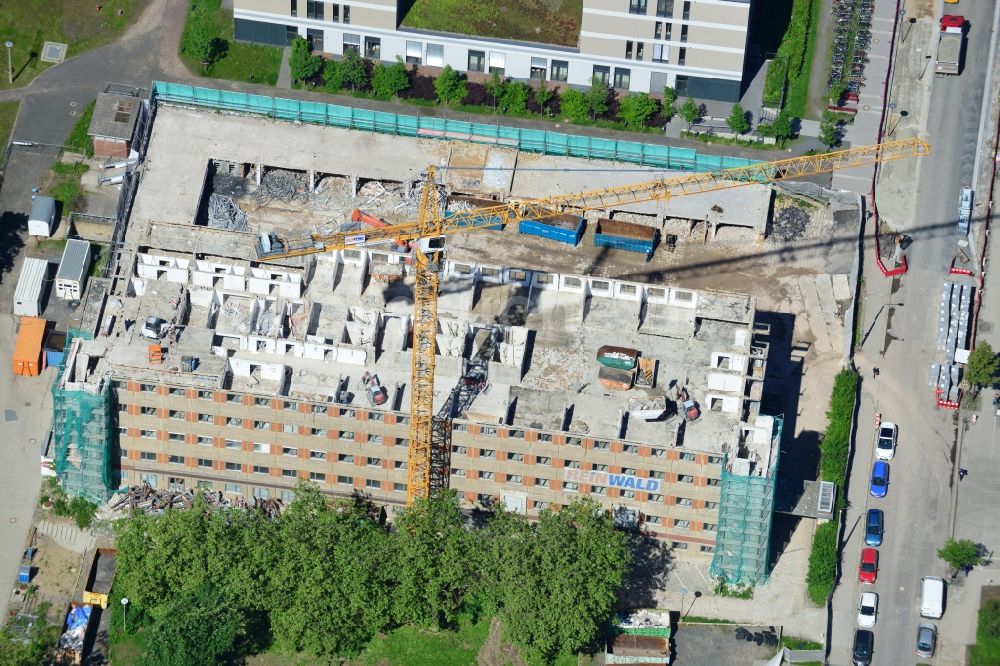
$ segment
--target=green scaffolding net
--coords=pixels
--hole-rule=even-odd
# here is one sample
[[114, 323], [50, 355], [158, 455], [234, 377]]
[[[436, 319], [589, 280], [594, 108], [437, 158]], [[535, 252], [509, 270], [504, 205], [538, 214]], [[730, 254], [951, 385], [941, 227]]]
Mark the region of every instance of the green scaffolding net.
[[111, 466], [110, 462], [113, 439], [111, 394], [109, 382], [102, 382], [96, 392], [91, 385], [85, 385], [66, 380], [72, 378], [73, 369], [66, 366], [71, 359], [70, 350], [75, 338], [91, 339], [92, 335], [73, 329], [67, 335], [66, 350], [53, 387], [53, 436], [56, 472], [66, 493], [74, 497], [80, 497], [99, 504], [104, 502], [110, 497], [112, 489]]
[[722, 155], [707, 155], [689, 148], [570, 134], [429, 116], [406, 115], [317, 102], [304, 101], [157, 81], [153, 85], [153, 99], [167, 102], [262, 115], [276, 119], [403, 136], [501, 145], [532, 153], [619, 161], [665, 169], [703, 172], [751, 165], [758, 161]]
[[728, 585], [758, 585], [766, 582], [770, 572], [770, 540], [783, 420], [779, 417], [774, 417], [774, 425], [772, 433], [773, 455], [765, 476], [732, 474], [729, 470], [728, 452], [723, 467], [716, 544], [709, 574], [716, 579], [721, 579]]

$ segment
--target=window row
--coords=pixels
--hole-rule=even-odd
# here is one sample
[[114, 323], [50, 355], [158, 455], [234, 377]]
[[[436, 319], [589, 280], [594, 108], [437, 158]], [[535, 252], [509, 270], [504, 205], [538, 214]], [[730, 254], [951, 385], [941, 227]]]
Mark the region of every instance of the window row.
[[[337, 431], [337, 439], [354, 443], [364, 443], [378, 445], [386, 444], [386, 440], [398, 447], [406, 447], [409, 443], [408, 438], [392, 437], [385, 438], [381, 435], [368, 434], [365, 440], [358, 442], [354, 431]], [[186, 441], [186, 435], [178, 432], [166, 432], [166, 441], [182, 443]], [[139, 438], [157, 440], [159, 431], [147, 429], [139, 429]], [[214, 446], [214, 436], [195, 436], [197, 444], [205, 446]], [[254, 452], [263, 453], [270, 453], [270, 444], [254, 442], [253, 447]], [[242, 449], [243, 445], [242, 440], [227, 439], [225, 441], [225, 448]], [[311, 428], [311, 436], [326, 438], [327, 433], [324, 429]], [[297, 449], [293, 447], [283, 447], [282, 454], [287, 455], [297, 455]], [[127, 427], [121, 426], [118, 430], [120, 438], [129, 436]], [[289, 429], [287, 425], [285, 432], [291, 434], [297, 434], [297, 429]]]
[[[219, 481], [197, 480], [194, 487], [208, 491], [220, 489], [227, 493], [238, 494], [243, 494], [243, 485], [238, 483]], [[161, 475], [149, 472], [141, 472], [136, 474], [135, 483], [147, 482], [153, 488], [159, 487]], [[182, 489], [190, 487], [184, 477], [168, 476], [166, 478], [167, 487], [171, 489]], [[262, 487], [253, 487], [252, 496], [262, 499], [269, 499], [274, 490]], [[354, 478], [349, 476], [336, 476], [336, 485], [354, 487]], [[381, 481], [371, 479], [365, 479], [364, 487], [375, 490], [382, 489]], [[281, 501], [289, 502], [294, 498], [294, 492], [290, 490], [279, 490]], [[392, 483], [392, 491], [396, 493], [406, 493], [406, 483]], [[127, 471], [122, 471], [121, 476], [122, 485], [128, 485], [132, 480]], [[326, 481], [326, 475], [317, 473], [309, 478], [314, 481]]]
[[[358, 465], [376, 468], [383, 468], [383, 459], [379, 457], [360, 457]], [[168, 454], [167, 463], [184, 465], [188, 459], [186, 455]], [[155, 462], [159, 456], [156, 452], [146, 451], [139, 451], [139, 460]], [[341, 464], [355, 464], [356, 456], [352, 454], [337, 454], [337, 462]], [[312, 450], [309, 456], [311, 460], [328, 460], [327, 452]], [[397, 460], [393, 462], [393, 469], [405, 470], [409, 467], [407, 461]], [[283, 447], [283, 455], [297, 458], [297, 449], [287, 447]], [[212, 467], [213, 460], [197, 457], [199, 467]], [[268, 466], [254, 465], [254, 473], [269, 473]], [[237, 470], [241, 469], [240, 463], [226, 463], [226, 469]], [[121, 458], [127, 458], [128, 451], [122, 448], [121, 453]]]
[[[525, 462], [524, 454], [519, 452], [498, 452], [494, 449], [479, 448], [478, 453], [478, 458], [489, 459], [498, 459], [520, 463]], [[477, 448], [460, 445], [452, 445], [452, 454], [465, 456], [477, 454]], [[681, 452], [678, 459], [687, 462], [697, 462], [696, 454], [689, 452]], [[535, 464], [544, 465], [551, 465], [552, 457], [535, 455]], [[708, 464], [717, 465], [722, 463], [722, 456], [708, 454], [706, 460]], [[625, 445], [622, 453], [633, 454], [638, 454], [639, 447], [635, 445]], [[581, 462], [577, 460], [565, 460], [565, 466], [576, 469], [581, 469]], [[666, 457], [666, 449], [653, 448], [651, 452], [652, 457]], [[591, 469], [598, 471], [608, 471], [608, 464], [592, 464]], [[595, 450], [607, 450], [606, 441], [604, 446], [598, 447], [595, 442]], [[653, 476], [653, 478], [663, 478], [661, 472], [659, 476]]]
[[[674, 0], [656, 0], [656, 16], [663, 18], [673, 18], [674, 14]], [[646, 15], [648, 8], [648, 0], [628, 0], [628, 13], [638, 15]], [[691, 1], [685, 0], [682, 5], [682, 20], [688, 20], [690, 17]]]
[[[328, 20], [335, 23], [351, 24], [351, 19], [350, 6], [346, 4], [342, 5], [335, 3], [328, 4], [320, 0], [305, 0], [305, 18], [317, 20]], [[297, 18], [299, 4], [298, 0], [290, 0], [290, 15]], [[329, 17], [327, 16], [326, 9], [328, 5], [330, 9]]]

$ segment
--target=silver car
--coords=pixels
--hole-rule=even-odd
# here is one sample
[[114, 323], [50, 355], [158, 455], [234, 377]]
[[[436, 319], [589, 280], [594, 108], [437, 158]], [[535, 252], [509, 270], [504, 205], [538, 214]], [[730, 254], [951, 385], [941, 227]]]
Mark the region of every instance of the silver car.
[[920, 623], [918, 626], [916, 646], [916, 654], [918, 657], [927, 658], [933, 657], [936, 645], [936, 626], [929, 623]]

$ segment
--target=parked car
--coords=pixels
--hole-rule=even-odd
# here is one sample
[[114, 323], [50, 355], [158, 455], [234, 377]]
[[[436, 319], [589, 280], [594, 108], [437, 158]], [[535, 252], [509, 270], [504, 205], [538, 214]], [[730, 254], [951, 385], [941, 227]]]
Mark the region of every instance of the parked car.
[[874, 635], [870, 630], [864, 629], [858, 629], [855, 633], [852, 656], [854, 666], [868, 666], [871, 664], [874, 644]]
[[882, 460], [877, 460], [873, 463], [870, 484], [870, 493], [872, 497], [878, 498], [882, 498], [886, 496], [889, 482], [889, 464]]
[[877, 435], [875, 454], [878, 459], [888, 461], [893, 458], [897, 442], [897, 437], [898, 429], [896, 424], [891, 422], [882, 422], [879, 428]]
[[933, 657], [936, 645], [936, 626], [930, 623], [920, 623], [918, 626], [916, 646], [916, 656], [924, 658], [929, 658]]
[[866, 628], [870, 628], [875, 625], [878, 606], [878, 595], [872, 592], [863, 592], [861, 595], [858, 608], [858, 626]]
[[859, 570], [859, 582], [871, 584], [874, 583], [877, 577], [878, 565], [878, 552], [875, 548], [867, 547], [862, 549]]
[[869, 509], [866, 516], [865, 529], [865, 542], [867, 546], [877, 547], [882, 544], [884, 528], [884, 519], [883, 512], [878, 509]]

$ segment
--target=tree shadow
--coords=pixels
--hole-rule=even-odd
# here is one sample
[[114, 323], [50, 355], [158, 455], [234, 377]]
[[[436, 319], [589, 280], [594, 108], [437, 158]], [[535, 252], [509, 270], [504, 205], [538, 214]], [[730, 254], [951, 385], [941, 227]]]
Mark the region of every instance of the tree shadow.
[[17, 258], [24, 246], [24, 241], [20, 233], [26, 231], [28, 216], [22, 213], [8, 212], [0, 214], [0, 283], [4, 275], [13, 269]]
[[622, 586], [619, 591], [619, 601], [623, 609], [654, 608], [658, 605], [654, 593], [665, 588], [673, 560], [670, 546], [661, 540], [639, 533], [632, 533], [629, 544], [632, 561], [624, 577]]

